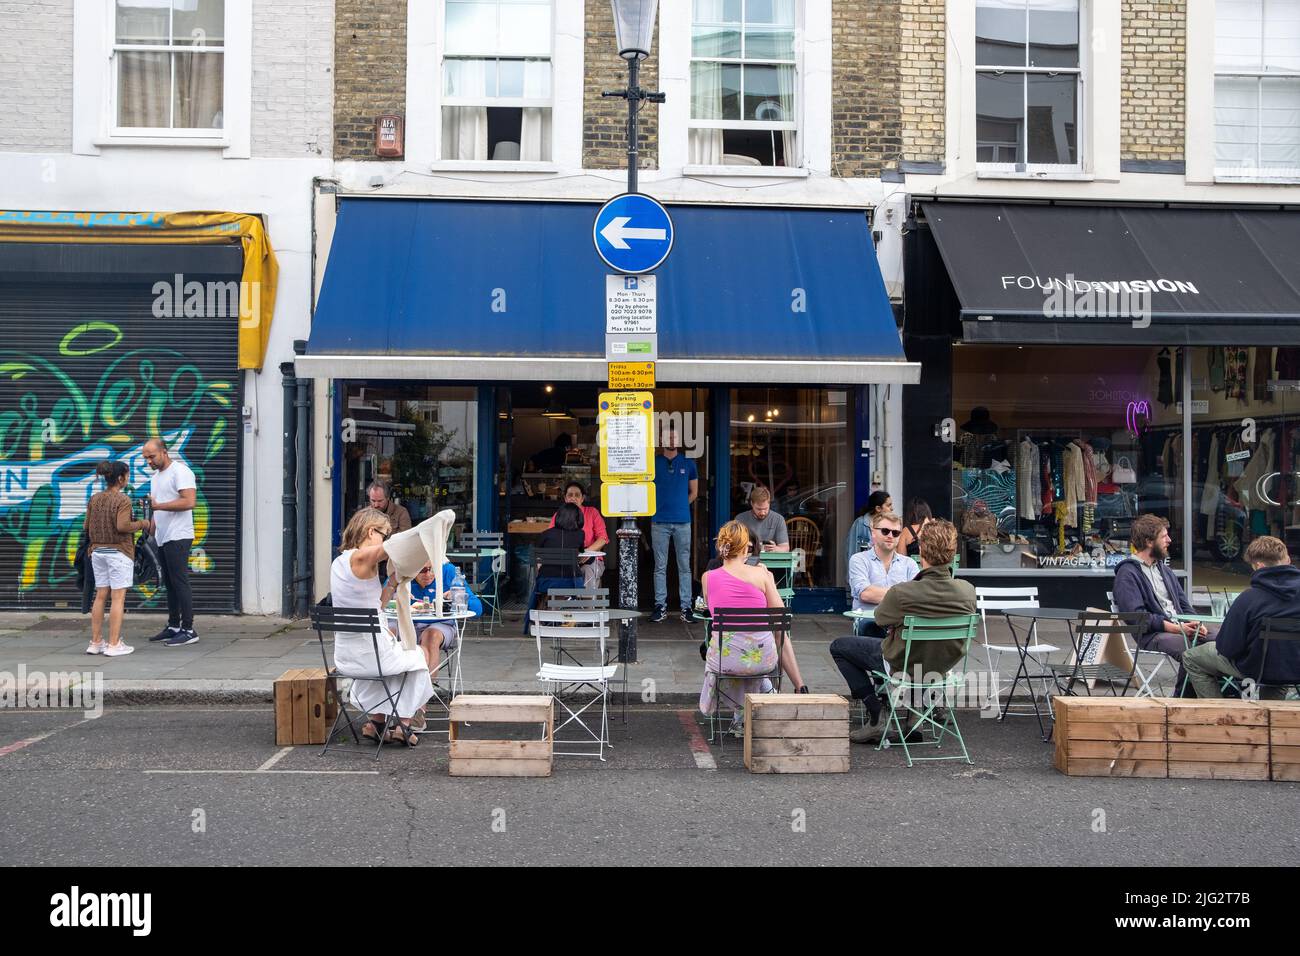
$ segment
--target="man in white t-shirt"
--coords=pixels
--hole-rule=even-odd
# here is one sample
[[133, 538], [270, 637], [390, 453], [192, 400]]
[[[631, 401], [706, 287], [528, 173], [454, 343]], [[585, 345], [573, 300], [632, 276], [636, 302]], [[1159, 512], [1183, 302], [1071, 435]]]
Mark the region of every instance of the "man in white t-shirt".
[[189, 558], [194, 536], [193, 511], [196, 501], [196, 481], [192, 470], [182, 461], [171, 458], [163, 442], [155, 437], [144, 444], [143, 455], [152, 469], [150, 502], [153, 515], [151, 526], [162, 556], [162, 571], [168, 609], [168, 626], [149, 640], [165, 642], [166, 646], [181, 646], [197, 642], [199, 638], [193, 627], [193, 603], [189, 572]]

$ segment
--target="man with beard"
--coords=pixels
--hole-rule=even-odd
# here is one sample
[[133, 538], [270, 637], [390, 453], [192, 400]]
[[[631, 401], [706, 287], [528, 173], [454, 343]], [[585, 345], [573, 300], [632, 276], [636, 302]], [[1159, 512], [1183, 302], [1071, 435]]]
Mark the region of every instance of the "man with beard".
[[1203, 625], [1193, 622], [1180, 623], [1175, 620], [1179, 615], [1195, 613], [1183, 588], [1166, 562], [1170, 540], [1167, 521], [1157, 515], [1143, 514], [1132, 523], [1130, 539], [1134, 555], [1116, 566], [1114, 584], [1115, 606], [1119, 612], [1142, 612], [1148, 615], [1147, 629], [1138, 639], [1138, 646], [1145, 650], [1158, 650], [1168, 655], [1178, 663], [1176, 686], [1180, 695], [1186, 691], [1182, 655], [1193, 645], [1214, 639]]

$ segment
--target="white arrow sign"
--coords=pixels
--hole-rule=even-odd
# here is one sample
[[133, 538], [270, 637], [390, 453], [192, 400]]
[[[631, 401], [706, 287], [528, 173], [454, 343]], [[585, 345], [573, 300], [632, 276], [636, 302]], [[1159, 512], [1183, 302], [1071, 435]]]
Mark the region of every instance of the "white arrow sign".
[[615, 249], [625, 250], [631, 248], [625, 240], [631, 239], [664, 241], [667, 237], [667, 230], [660, 228], [628, 228], [626, 223], [630, 222], [630, 217], [614, 217], [600, 233]]

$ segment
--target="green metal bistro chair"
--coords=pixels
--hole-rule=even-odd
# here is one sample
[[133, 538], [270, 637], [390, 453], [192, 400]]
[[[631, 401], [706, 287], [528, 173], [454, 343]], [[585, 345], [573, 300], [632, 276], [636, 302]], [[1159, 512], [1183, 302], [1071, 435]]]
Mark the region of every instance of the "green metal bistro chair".
[[[955, 694], [965, 685], [965, 668], [959, 673], [951, 671], [932, 681], [923, 674], [920, 680], [911, 677], [913, 645], [921, 642], [962, 640], [962, 660], [968, 656], [970, 644], [978, 629], [981, 616], [977, 614], [934, 618], [907, 615], [903, 621], [904, 665], [891, 675], [878, 671], [874, 676], [886, 685], [888, 709], [886, 735], [876, 749], [889, 747], [888, 733], [890, 729], [897, 731], [909, 767], [919, 760], [946, 760], [957, 759], [972, 763], [956, 720]], [[953, 737], [962, 752], [939, 756], [913, 757], [912, 748], [933, 745], [937, 750], [948, 736]], [[912, 718], [910, 727], [904, 727], [901, 718], [905, 714]], [[914, 732], [920, 739], [908, 740]], [[942, 705], [942, 716], [934, 713]]]

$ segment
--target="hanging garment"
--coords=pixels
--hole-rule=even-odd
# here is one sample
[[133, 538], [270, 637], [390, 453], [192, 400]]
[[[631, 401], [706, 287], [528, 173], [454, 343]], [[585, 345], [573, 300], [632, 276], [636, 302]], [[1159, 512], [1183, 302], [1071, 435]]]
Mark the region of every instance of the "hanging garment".
[[1209, 350], [1209, 367], [1208, 372], [1209, 384], [1211, 391], [1222, 391], [1225, 386], [1225, 349], [1216, 347]]
[[1046, 443], [1040, 448], [1041, 462], [1041, 498], [1042, 506], [1039, 514], [1047, 514], [1055, 500], [1054, 485], [1052, 478], [1052, 456], [1050, 443]]
[[1252, 371], [1253, 397], [1256, 402], [1274, 402], [1273, 393], [1268, 386], [1273, 377], [1273, 349], [1269, 347], [1256, 347], [1254, 351]]
[[1275, 361], [1278, 379], [1285, 381], [1295, 381], [1300, 380], [1300, 348], [1291, 347], [1287, 348], [1278, 348]]
[[1259, 434], [1258, 446], [1241, 475], [1236, 481], [1235, 486], [1238, 498], [1244, 507], [1250, 510], [1263, 510], [1269, 502], [1263, 497], [1262, 483], [1273, 470], [1276, 438], [1273, 429], [1264, 429]]
[[1220, 443], [1218, 431], [1212, 433], [1209, 445], [1209, 452], [1207, 466], [1200, 501], [1200, 513], [1211, 518], [1217, 513], [1220, 493], [1219, 481]]
[[1168, 349], [1162, 349], [1157, 358], [1158, 374], [1157, 399], [1166, 409], [1174, 402], [1171, 375], [1171, 361]]
[[1243, 347], [1231, 347], [1226, 350], [1225, 365], [1225, 391], [1228, 397], [1235, 398], [1239, 401], [1245, 401], [1247, 396], [1249, 351]]
[[1086, 491], [1082, 450], [1074, 443], [1070, 443], [1061, 451], [1063, 467], [1063, 499], [1065, 503], [1064, 522], [1067, 526], [1075, 527], [1079, 526], [1078, 510], [1077, 506], [1080, 501], [1086, 500]]
[[1042, 507], [1041, 461], [1038, 447], [1030, 438], [1026, 438], [1019, 443], [1017, 450], [1017, 513], [1019, 518], [1032, 522], [1037, 520]]
[[1090, 503], [1095, 504], [1097, 500], [1097, 480], [1094, 461], [1093, 450], [1086, 440], [1076, 439], [1074, 443], [1080, 448], [1084, 472], [1085, 488], [1085, 495], [1084, 499]]
[[1176, 351], [1176, 374], [1174, 382], [1174, 387], [1178, 395], [1181, 396], [1182, 392], [1185, 372], [1184, 367], [1187, 354], [1187, 349], [1179, 347]]

